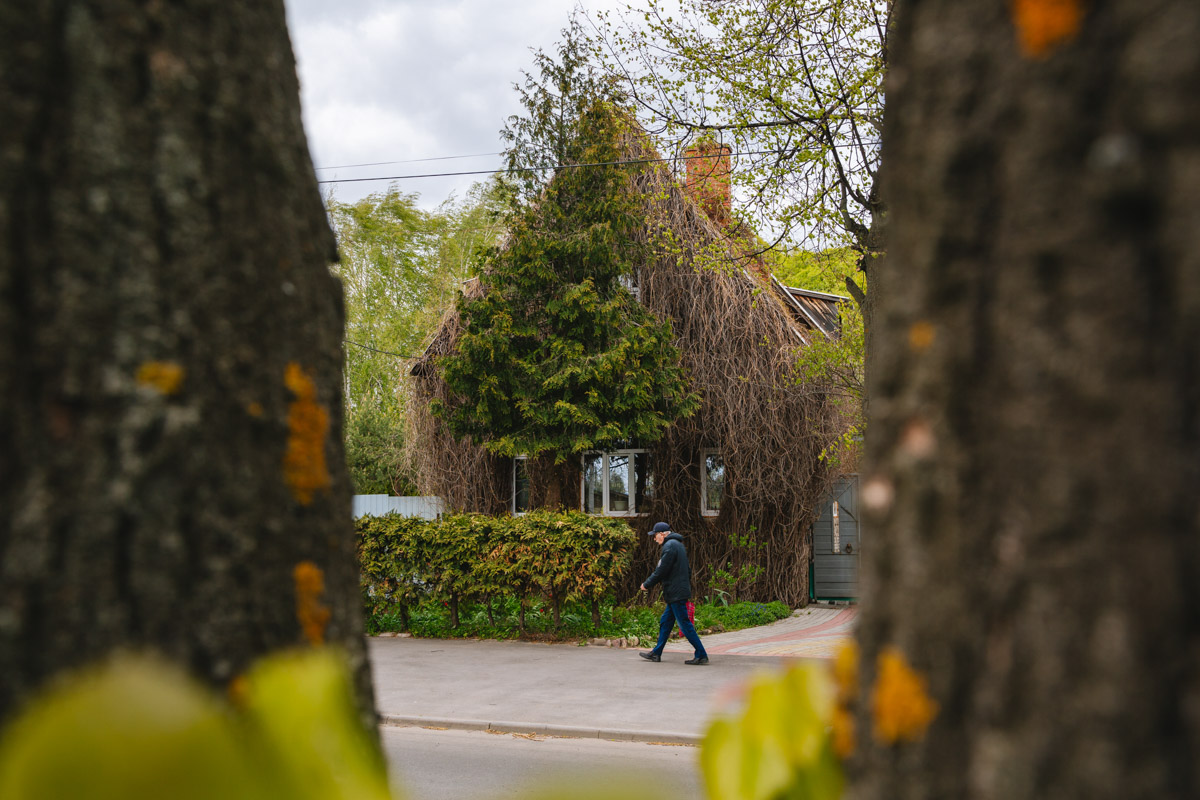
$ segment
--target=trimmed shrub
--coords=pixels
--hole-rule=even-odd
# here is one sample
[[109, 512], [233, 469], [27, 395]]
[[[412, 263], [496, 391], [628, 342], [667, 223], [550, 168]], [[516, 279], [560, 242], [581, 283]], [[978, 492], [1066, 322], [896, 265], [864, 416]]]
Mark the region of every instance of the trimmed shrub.
[[459, 602], [466, 597], [486, 603], [490, 616], [493, 601], [507, 596], [516, 599], [520, 609], [520, 627], [524, 629], [524, 614], [532, 599], [545, 596], [551, 603], [557, 630], [565, 601], [579, 599], [591, 605], [593, 626], [599, 628], [599, 601], [613, 589], [629, 566], [637, 535], [623, 521], [594, 517], [578, 512], [537, 511], [518, 517], [492, 517], [474, 514], [449, 515], [433, 521], [395, 516], [362, 517], [356, 522], [364, 599], [369, 613], [383, 615], [398, 614], [407, 628], [411, 609], [423, 598], [433, 596], [449, 605], [452, 626], [457, 627]]

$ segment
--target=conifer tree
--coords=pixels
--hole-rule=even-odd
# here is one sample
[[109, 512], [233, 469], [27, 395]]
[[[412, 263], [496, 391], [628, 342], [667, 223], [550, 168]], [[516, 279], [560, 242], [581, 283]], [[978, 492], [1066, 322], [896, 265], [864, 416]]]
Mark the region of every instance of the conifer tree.
[[[466, 436], [499, 455], [551, 455], [561, 464], [569, 455], [624, 440], [655, 441], [676, 418], [694, 413], [699, 403], [680, 364], [669, 321], [659, 320], [639, 304], [626, 286], [646, 256], [638, 235], [641, 204], [633, 189], [631, 165], [611, 165], [560, 170], [538, 199], [515, 213], [508, 245], [494, 253], [484, 275], [482, 297], [460, 300], [459, 309], [463, 326], [453, 350], [439, 365], [454, 399], [434, 406], [456, 436]], [[580, 117], [568, 152], [578, 164], [598, 164], [620, 160], [620, 140], [630, 122], [614, 103], [598, 100]]]

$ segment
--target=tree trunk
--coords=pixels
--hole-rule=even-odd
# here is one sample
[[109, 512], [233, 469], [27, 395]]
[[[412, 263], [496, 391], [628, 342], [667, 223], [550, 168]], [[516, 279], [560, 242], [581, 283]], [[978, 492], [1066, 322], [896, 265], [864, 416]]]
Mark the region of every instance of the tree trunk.
[[892, 42], [884, 155], [891, 247], [878, 283], [864, 504], [876, 545], [867, 549], [860, 630], [863, 687], [875, 686], [877, 655], [891, 645], [924, 677], [941, 711], [915, 742], [888, 745], [874, 734], [869, 690], [860, 705], [858, 754], [851, 762], [853, 798], [1152, 798], [1200, 796], [1200, 355], [1200, 103], [1200, 5], [1191, 0], [1115, 0], [1105, 3], [912, 1], [904, 5]]
[[59, 670], [95, 661], [116, 648], [153, 648], [221, 687], [264, 653], [322, 639], [350, 653], [366, 721], [374, 722], [342, 441], [341, 348], [343, 317], [340, 287], [326, 267], [337, 256], [317, 190], [300, 118], [297, 78], [280, 2], [61, 2], [0, 4], [0, 292], [0, 719]]

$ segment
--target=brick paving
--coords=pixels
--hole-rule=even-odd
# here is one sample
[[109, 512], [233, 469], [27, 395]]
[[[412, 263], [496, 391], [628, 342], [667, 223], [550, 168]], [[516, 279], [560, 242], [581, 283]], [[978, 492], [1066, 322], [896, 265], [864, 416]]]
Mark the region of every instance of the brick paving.
[[[705, 648], [710, 655], [769, 656], [803, 658], [833, 658], [840, 646], [852, 637], [858, 611], [856, 607], [808, 607], [792, 616], [765, 626], [702, 636]], [[692, 653], [692, 647], [684, 640], [673, 637], [665, 648], [665, 652]]]

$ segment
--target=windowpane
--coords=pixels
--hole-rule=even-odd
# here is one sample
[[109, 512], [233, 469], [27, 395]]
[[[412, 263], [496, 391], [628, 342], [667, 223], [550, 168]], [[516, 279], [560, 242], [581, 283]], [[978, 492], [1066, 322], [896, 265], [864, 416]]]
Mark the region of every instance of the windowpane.
[[583, 477], [583, 508], [586, 513], [600, 513], [604, 512], [603, 491], [602, 454], [586, 454], [584, 458]]
[[614, 454], [608, 456], [609, 462], [609, 484], [608, 488], [609, 504], [609, 511], [615, 513], [629, 512], [629, 456], [625, 454]]
[[723, 495], [724, 485], [724, 468], [722, 456], [717, 453], [709, 453], [704, 456], [704, 479], [703, 512], [714, 513], [719, 512]]
[[643, 514], [654, 498], [654, 478], [652, 468], [652, 456], [648, 453], [640, 452], [634, 454], [635, 492], [635, 511]]
[[526, 467], [526, 458], [514, 458], [513, 465], [514, 488], [513, 495], [513, 513], [523, 513], [529, 511], [529, 479]]

